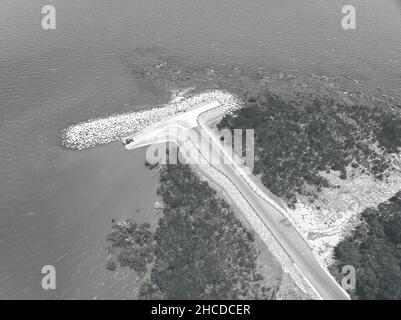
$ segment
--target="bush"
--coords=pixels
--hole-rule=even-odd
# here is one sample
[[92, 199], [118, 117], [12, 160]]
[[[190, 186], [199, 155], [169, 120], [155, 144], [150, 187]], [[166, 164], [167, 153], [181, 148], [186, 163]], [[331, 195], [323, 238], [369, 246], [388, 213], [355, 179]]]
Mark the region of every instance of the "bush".
[[361, 213], [362, 223], [353, 231], [352, 235], [340, 242], [335, 250], [335, 257], [336, 261], [332, 271], [338, 275], [343, 265], [351, 265], [355, 267], [357, 275], [356, 289], [353, 293], [355, 298], [364, 299], [401, 299], [401, 239], [400, 235], [401, 225], [401, 204], [400, 193], [398, 193], [386, 202], [379, 205], [377, 209], [373, 208], [367, 209]]
[[[141, 290], [140, 297], [144, 299], [158, 298], [162, 297], [166, 299], [234, 299], [241, 298], [266, 299], [271, 298], [275, 291], [265, 287], [263, 283], [264, 278], [257, 270], [256, 260], [258, 256], [253, 235], [244, 229], [225, 201], [217, 197], [215, 191], [205, 182], [200, 180], [193, 174], [188, 166], [182, 165], [167, 165], [161, 170], [159, 190], [165, 205], [162, 218], [154, 235], [155, 242], [155, 259], [151, 272], [150, 280]], [[248, 288], [242, 292], [237, 291], [239, 287]]]
[[116, 262], [110, 259], [109, 258], [106, 262], [106, 268], [111, 271], [114, 271], [115, 270], [117, 266]]
[[112, 228], [113, 230], [107, 235], [107, 239], [111, 244], [110, 250], [114, 249], [119, 250], [119, 252], [117, 260], [121, 267], [127, 266], [136, 271], [141, 273], [147, 271], [147, 264], [153, 261], [153, 235], [150, 230], [150, 224], [146, 223], [139, 225], [128, 218], [126, 221], [121, 221], [113, 224]]

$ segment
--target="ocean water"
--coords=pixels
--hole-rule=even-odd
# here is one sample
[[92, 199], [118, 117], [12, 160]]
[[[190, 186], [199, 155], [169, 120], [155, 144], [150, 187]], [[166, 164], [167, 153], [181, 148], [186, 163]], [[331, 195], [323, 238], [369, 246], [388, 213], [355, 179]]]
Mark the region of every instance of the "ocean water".
[[[163, 98], [160, 92], [133, 76], [130, 69], [150, 48], [155, 55], [174, 57], [195, 65], [239, 65], [275, 71], [325, 74], [334, 77], [341, 76], [357, 80], [369, 90], [380, 89], [399, 98], [401, 91], [401, 4], [399, 0], [356, 0], [352, 2], [357, 11], [357, 30], [345, 31], [341, 28], [341, 8], [345, 2], [338, 0], [151, 0], [51, 0], [57, 11], [57, 31], [41, 30], [41, 7], [49, 1], [33, 0], [0, 0], [0, 298], [131, 298], [136, 288], [136, 278], [127, 272], [109, 273], [104, 267], [106, 252], [105, 237], [110, 228], [110, 218], [133, 216], [140, 221], [155, 219], [152, 207], [158, 180], [149, 171], [143, 168], [144, 150], [127, 153], [118, 143], [80, 152], [64, 150], [60, 145], [59, 136], [61, 130], [71, 124], [93, 117], [134, 110], [142, 106], [159, 103]], [[41, 267], [47, 264], [55, 265], [57, 272], [57, 291], [45, 292], [41, 287]]]

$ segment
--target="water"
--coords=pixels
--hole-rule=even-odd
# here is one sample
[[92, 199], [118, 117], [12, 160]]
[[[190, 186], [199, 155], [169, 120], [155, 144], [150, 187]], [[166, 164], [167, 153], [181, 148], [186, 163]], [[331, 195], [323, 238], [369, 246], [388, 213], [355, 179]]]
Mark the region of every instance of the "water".
[[[110, 227], [110, 219], [131, 215], [142, 221], [155, 219], [152, 208], [158, 180], [143, 168], [143, 151], [127, 153], [117, 144], [78, 153], [61, 149], [59, 142], [59, 132], [69, 124], [106, 114], [134, 110], [138, 106], [155, 104], [164, 99], [160, 92], [135, 78], [130, 72], [130, 67], [140, 60], [145, 49], [151, 48], [161, 56], [174, 58], [193, 65], [238, 65], [277, 71], [325, 74], [329, 76], [343, 76], [361, 81], [368, 91], [379, 88], [399, 98], [401, 85], [401, 5], [399, 0], [354, 0], [353, 4], [357, 10], [357, 30], [345, 32], [340, 26], [342, 1], [307, 0], [303, 1], [287, 0], [168, 0], [88, 0], [52, 1], [57, 11], [57, 31], [41, 30], [41, 5], [48, 4], [38, 0], [0, 1], [0, 175], [0, 298], [130, 298], [136, 287], [135, 277], [124, 274], [111, 274], [104, 270], [105, 246], [104, 238]], [[46, 264], [54, 264], [57, 269], [57, 292], [44, 292], [40, 286], [40, 268]]]

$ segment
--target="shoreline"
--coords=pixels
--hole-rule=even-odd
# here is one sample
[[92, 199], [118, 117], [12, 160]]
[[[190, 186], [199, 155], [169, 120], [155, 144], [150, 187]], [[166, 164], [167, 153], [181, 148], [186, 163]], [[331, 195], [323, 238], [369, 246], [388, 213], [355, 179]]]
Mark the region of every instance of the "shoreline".
[[[158, 107], [147, 110], [112, 116], [104, 119], [97, 119], [86, 122], [82, 122], [77, 125], [67, 128], [63, 133], [64, 137], [69, 134], [72, 144], [62, 143], [66, 147], [81, 150], [100, 144], [104, 144], [118, 140], [125, 136], [131, 135], [167, 117], [172, 117], [177, 114], [189, 110], [200, 101], [213, 97], [212, 92], [224, 92], [230, 95], [229, 91], [208, 90], [197, 93], [193, 93], [187, 96], [178, 96], [163, 107]], [[400, 106], [388, 97], [371, 97], [361, 93], [356, 94], [348, 91], [339, 91], [337, 87], [331, 84], [329, 78], [313, 76], [309, 79], [313, 84], [301, 83], [295, 76], [278, 74], [255, 84], [256, 87], [262, 86], [272, 93], [290, 100], [294, 97], [300, 101], [315, 98], [310, 92], [315, 90], [314, 86], [322, 81], [326, 86], [319, 87], [319, 92], [314, 91], [317, 97], [324, 96], [334, 100], [349, 104], [356, 105], [363, 103], [370, 105], [380, 104], [384, 107], [396, 108]], [[331, 265], [331, 252], [340, 241], [358, 224], [358, 220], [354, 218], [353, 225], [349, 225], [350, 218], [343, 219], [343, 223], [334, 222], [335, 226], [329, 226], [325, 223], [327, 232], [318, 228], [314, 219], [315, 212], [314, 207], [316, 205], [300, 202], [307, 214], [298, 214], [301, 209], [293, 210], [286, 209], [288, 217], [296, 229], [302, 236], [312, 249], [315, 255], [326, 268]], [[358, 207], [346, 212], [348, 217], [354, 217], [364, 208]], [[93, 135], [87, 134], [90, 129], [98, 130], [98, 134]], [[335, 229], [335, 236], [332, 234], [328, 236], [330, 229]], [[259, 181], [258, 177], [251, 176], [254, 183]], [[332, 209], [332, 214], [339, 214], [336, 209]], [[128, 123], [128, 128], [118, 131]], [[192, 86], [188, 91], [196, 91]], [[102, 130], [107, 130], [107, 135], [103, 134]], [[330, 240], [325, 243], [325, 238]], [[110, 132], [110, 126], [114, 127]], [[78, 141], [82, 138], [83, 143]]]

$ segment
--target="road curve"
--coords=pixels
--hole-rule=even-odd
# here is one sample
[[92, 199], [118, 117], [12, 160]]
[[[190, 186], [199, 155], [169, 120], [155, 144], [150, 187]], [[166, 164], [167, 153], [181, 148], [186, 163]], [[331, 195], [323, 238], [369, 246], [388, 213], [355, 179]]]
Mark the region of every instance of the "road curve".
[[[238, 173], [240, 169], [236, 163], [231, 159], [227, 159], [227, 155], [224, 153], [214, 137], [203, 142], [209, 144], [213, 150], [212, 154], [218, 154], [223, 157], [227, 161], [215, 161], [209, 162], [209, 157], [207, 160], [209, 164], [231, 181], [233, 185], [239, 192], [258, 216], [300, 271], [310, 285], [321, 298], [327, 300], [350, 300], [349, 296], [315, 257], [310, 247], [288, 220], [283, 212], [283, 210], [276, 202], [260, 189], [255, 192], [255, 185], [251, 185], [243, 175]], [[161, 142], [160, 138], [162, 131], [172, 126], [178, 127], [169, 119], [167, 124], [157, 126], [160, 131], [156, 132], [152, 130], [152, 134], [140, 137], [141, 144], [134, 143], [126, 145], [127, 149], [131, 149], [152, 143], [152, 139], [157, 138], [157, 142]], [[196, 114], [196, 119], [198, 126], [194, 129], [203, 140], [205, 137], [205, 132], [209, 137], [213, 134], [205, 127], [214, 119], [210, 119], [204, 123], [199, 121], [200, 115], [210, 110], [203, 108], [205, 110]], [[183, 117], [181, 116], [179, 128], [180, 126], [184, 131], [188, 128], [193, 128], [193, 119], [190, 124], [186, 127], [182, 121]], [[202, 154], [204, 148], [198, 148], [198, 151]], [[217, 105], [212, 108], [218, 108]]]

